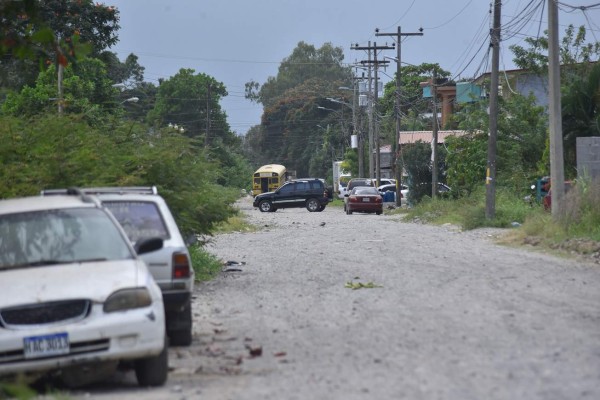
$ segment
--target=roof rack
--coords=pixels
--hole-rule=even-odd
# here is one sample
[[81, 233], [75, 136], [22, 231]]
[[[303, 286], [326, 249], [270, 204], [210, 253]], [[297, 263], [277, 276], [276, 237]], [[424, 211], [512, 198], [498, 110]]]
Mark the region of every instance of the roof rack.
[[52, 195], [62, 195], [79, 196], [82, 201], [88, 203], [98, 203], [97, 201], [90, 197], [88, 193], [83, 189], [76, 187], [71, 187], [64, 189], [49, 189], [43, 190], [39, 193], [43, 196]]
[[76, 190], [83, 194], [93, 195], [96, 194], [150, 194], [154, 195], [158, 194], [156, 186], [130, 186], [128, 187], [108, 187], [86, 188], [52, 189], [42, 190], [40, 194], [44, 195], [75, 194], [74, 190]]
[[106, 187], [90, 188], [86, 188], [82, 189], [85, 193], [90, 194], [145, 194], [154, 195], [158, 194], [156, 186], [146, 186], [148, 187], [140, 186], [130, 186], [126, 187]]

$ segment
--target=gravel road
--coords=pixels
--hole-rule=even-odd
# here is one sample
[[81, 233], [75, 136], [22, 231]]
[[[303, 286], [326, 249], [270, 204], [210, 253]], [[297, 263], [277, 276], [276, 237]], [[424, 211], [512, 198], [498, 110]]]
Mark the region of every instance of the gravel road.
[[[503, 231], [489, 229], [461, 232], [454, 229], [403, 222], [399, 215], [345, 215], [340, 208], [329, 207], [319, 214], [302, 209], [280, 210], [274, 213], [262, 213], [252, 208], [250, 197], [240, 201], [240, 207], [261, 230], [254, 233], [233, 233], [216, 236], [208, 249], [226, 261], [238, 262], [212, 281], [198, 285], [194, 302], [195, 332], [191, 348], [170, 348], [171, 369], [167, 386], [156, 389], [139, 389], [130, 375], [115, 378], [112, 382], [71, 394], [76, 398], [253, 400], [260, 399], [384, 399], [505, 400], [599, 399], [600, 391], [600, 266], [493, 244], [493, 239]], [[349, 284], [372, 286], [356, 289], [345, 287]]]

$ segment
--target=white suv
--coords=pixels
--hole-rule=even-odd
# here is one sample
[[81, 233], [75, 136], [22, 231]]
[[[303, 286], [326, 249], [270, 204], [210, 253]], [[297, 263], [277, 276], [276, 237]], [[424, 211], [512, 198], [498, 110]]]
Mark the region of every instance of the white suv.
[[67, 383], [85, 384], [101, 379], [114, 372], [118, 365], [134, 367], [139, 385], [158, 386], [166, 381], [168, 373], [168, 359], [164, 309], [161, 292], [138, 254], [158, 250], [163, 242], [158, 238], [149, 238], [132, 246], [121, 226], [96, 198], [71, 190], [69, 195], [59, 195], [46, 198], [34, 197], [0, 200], [0, 331], [0, 376], [24, 373], [38, 375], [57, 374]]
[[[187, 346], [191, 344], [192, 338], [192, 323], [191, 298], [194, 287], [195, 276], [188, 250], [173, 216], [164, 200], [157, 192], [156, 187], [102, 187], [98, 188], [82, 188], [83, 193], [96, 195], [113, 214], [120, 223], [134, 246], [139, 240], [150, 237], [161, 237], [164, 242], [162, 249], [145, 254], [141, 257], [147, 264], [151, 273], [161, 289], [163, 297], [166, 316], [166, 326], [169, 343], [176, 346]], [[55, 194], [65, 189], [43, 191], [43, 194]]]

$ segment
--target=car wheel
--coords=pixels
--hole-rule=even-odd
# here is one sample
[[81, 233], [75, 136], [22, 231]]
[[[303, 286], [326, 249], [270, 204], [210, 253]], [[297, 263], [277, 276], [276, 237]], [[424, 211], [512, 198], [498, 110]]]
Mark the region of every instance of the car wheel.
[[380, 215], [383, 213], [381, 211], [377, 211], [376, 214], [376, 215]]
[[189, 346], [192, 341], [192, 319], [191, 304], [188, 303], [180, 313], [178, 313], [173, 317], [177, 319], [177, 325], [182, 325], [186, 328], [169, 331], [168, 333], [170, 345], [177, 346]]
[[165, 339], [165, 344], [161, 352], [155, 356], [136, 360], [134, 367], [136, 376], [139, 386], [161, 386], [166, 382], [168, 373], [168, 355], [167, 342]]
[[306, 201], [306, 207], [309, 212], [312, 212], [319, 211], [321, 205], [318, 200], [319, 199], [313, 198], [311, 198]]
[[267, 200], [264, 200], [259, 203], [259, 210], [262, 212], [269, 212], [273, 211], [273, 206], [271, 202]]

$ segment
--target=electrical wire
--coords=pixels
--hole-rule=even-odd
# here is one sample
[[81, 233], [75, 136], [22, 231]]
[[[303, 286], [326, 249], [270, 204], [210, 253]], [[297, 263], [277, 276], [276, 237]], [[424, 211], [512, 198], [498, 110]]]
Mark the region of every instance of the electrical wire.
[[432, 30], [440, 28], [450, 23], [451, 22], [463, 13], [472, 2], [474, 0], [469, 0], [467, 4], [456, 14], [445, 22], [437, 26], [433, 27], [427, 27], [423, 29], [426, 29]]

